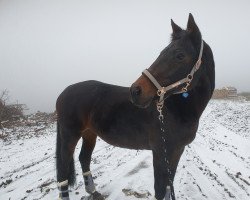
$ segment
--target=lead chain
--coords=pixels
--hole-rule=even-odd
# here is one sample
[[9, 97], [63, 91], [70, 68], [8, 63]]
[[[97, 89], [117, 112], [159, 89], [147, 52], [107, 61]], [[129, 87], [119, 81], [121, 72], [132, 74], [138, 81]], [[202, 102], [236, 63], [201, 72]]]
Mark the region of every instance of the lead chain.
[[163, 109], [164, 101], [162, 102], [157, 102], [157, 109], [159, 113], [159, 118], [158, 116], [160, 123], [160, 128], [162, 135], [162, 139], [164, 143], [165, 148], [164, 149], [165, 157], [164, 161], [165, 159], [168, 175], [168, 180], [170, 184], [171, 198], [173, 200], [175, 200], [175, 196], [173, 186], [173, 182], [170, 177], [172, 174], [170, 168], [170, 164], [168, 159], [167, 158], [167, 140], [165, 138], [165, 134], [164, 136], [165, 130], [164, 117], [162, 113], [163, 111]]

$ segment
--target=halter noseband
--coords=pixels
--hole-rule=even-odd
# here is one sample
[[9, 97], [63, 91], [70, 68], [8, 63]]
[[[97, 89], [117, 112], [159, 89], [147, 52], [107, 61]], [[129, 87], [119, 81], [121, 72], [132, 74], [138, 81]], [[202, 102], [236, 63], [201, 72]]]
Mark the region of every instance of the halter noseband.
[[163, 105], [164, 101], [164, 96], [166, 92], [179, 86], [183, 84], [187, 84], [178, 92], [173, 93], [176, 94], [178, 94], [187, 92], [189, 85], [190, 87], [191, 82], [193, 79], [194, 74], [199, 68], [201, 64], [201, 60], [203, 52], [203, 48], [204, 44], [202, 38], [201, 41], [201, 46], [198, 59], [194, 65], [190, 73], [184, 78], [168, 86], [164, 87], [163, 85], [163, 88], [150, 72], [146, 69], [141, 73], [146, 76], [155, 86], [158, 90], [157, 91], [157, 95], [160, 97], [158, 103], [156, 104], [161, 105], [159, 104]]

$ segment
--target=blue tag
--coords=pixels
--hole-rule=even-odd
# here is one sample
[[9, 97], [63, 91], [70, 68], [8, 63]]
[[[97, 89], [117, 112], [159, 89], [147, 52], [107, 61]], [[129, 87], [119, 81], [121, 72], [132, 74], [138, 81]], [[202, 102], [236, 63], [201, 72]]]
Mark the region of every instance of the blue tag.
[[183, 95], [182, 96], [185, 98], [186, 98], [190, 95], [186, 92], [185, 92], [181, 94]]

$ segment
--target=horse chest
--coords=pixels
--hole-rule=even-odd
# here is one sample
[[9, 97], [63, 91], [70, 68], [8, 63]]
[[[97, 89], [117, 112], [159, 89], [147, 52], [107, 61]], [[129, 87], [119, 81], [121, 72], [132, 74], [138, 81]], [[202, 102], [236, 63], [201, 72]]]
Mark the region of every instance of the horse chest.
[[198, 127], [198, 124], [184, 124], [177, 127], [176, 126], [175, 131], [173, 131], [173, 136], [175, 141], [182, 146], [184, 146], [190, 144], [195, 138]]

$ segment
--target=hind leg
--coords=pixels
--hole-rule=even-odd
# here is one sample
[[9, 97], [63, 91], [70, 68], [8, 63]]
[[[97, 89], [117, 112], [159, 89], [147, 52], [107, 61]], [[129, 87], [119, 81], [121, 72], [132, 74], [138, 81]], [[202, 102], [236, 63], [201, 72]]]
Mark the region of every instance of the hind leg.
[[59, 199], [65, 200], [69, 200], [68, 185], [73, 185], [75, 181], [75, 176], [74, 163], [73, 156], [76, 144], [80, 138], [80, 135], [78, 131], [60, 127], [60, 129], [59, 133], [57, 137], [59, 137], [57, 140], [57, 177], [59, 193]]
[[94, 183], [90, 169], [91, 158], [96, 142], [96, 140], [97, 136], [90, 130], [86, 130], [83, 135], [83, 139], [81, 151], [79, 156], [79, 160], [81, 164], [85, 186], [85, 189], [87, 193], [91, 194], [94, 200], [101, 200], [104, 198], [96, 191]]

